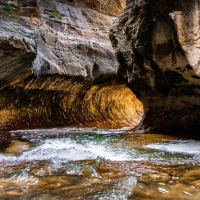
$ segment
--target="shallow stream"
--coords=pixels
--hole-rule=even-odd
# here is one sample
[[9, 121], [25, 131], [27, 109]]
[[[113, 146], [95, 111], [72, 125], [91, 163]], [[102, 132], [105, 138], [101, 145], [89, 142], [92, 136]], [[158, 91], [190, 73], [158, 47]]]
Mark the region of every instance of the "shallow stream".
[[51, 199], [56, 200], [69, 199], [73, 200], [78, 199], [118, 200], [135, 199], [158, 199], [200, 200], [200, 141], [187, 139], [159, 134], [135, 134], [129, 131], [123, 130], [107, 130], [76, 128], [60, 128], [58, 129], [51, 129], [15, 131], [11, 132], [12, 138], [9, 144], [0, 154], [0, 199], [27, 199], [42, 200]]

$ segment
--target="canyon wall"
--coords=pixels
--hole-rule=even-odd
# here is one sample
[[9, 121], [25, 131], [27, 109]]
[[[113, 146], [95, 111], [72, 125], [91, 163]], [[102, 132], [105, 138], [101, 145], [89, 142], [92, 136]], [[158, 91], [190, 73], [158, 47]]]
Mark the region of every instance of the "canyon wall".
[[125, 5], [125, 1], [112, 0], [104, 1], [97, 0], [93, 1], [87, 0], [62, 0], [50, 1], [46, 0], [42, 1], [32, 0], [27, 1], [19, 0], [11, 0], [7, 1], [1, 1], [0, 6], [0, 119], [0, 130], [4, 130], [34, 128], [42, 128], [60, 126], [84, 126], [104, 128], [108, 128], [135, 127], [141, 120], [143, 111], [143, 107], [132, 92], [126, 85], [126, 80], [123, 73], [119, 73], [119, 64], [116, 58], [108, 37], [110, 28], [116, 16], [120, 14], [123, 10]]
[[200, 26], [200, 19], [199, 15], [200, 9], [200, 0], [185, 1], [141, 0], [128, 0], [126, 9], [122, 15], [117, 18], [111, 28], [110, 37], [118, 60], [122, 68], [127, 75], [128, 82], [129, 86], [143, 104], [145, 113], [142, 122], [135, 130], [139, 132], [148, 132], [181, 133], [185, 132], [189, 135], [200, 132], [200, 103], [199, 99], [200, 95]]

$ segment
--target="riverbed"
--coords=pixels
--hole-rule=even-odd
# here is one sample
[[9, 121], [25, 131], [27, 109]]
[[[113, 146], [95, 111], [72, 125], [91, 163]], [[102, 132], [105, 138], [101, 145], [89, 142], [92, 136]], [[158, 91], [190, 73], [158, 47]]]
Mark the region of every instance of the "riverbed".
[[200, 199], [200, 141], [186, 138], [160, 134], [136, 134], [130, 131], [121, 129], [117, 130], [112, 130], [89, 128], [56, 128], [52, 129], [43, 129], [11, 131], [11, 138], [8, 145], [0, 152], [0, 199], [28, 199], [41, 200], [52, 199], [56, 200], [67, 199], [75, 200], [76, 199], [122, 200], [131, 199], [161, 199], [196, 200]]

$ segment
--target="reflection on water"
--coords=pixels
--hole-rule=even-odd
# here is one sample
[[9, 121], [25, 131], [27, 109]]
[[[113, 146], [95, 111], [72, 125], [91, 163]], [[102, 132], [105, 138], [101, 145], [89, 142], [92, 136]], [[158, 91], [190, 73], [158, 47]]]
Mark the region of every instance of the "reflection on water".
[[200, 141], [183, 139], [171, 136], [156, 134], [139, 135], [123, 130], [106, 130], [75, 128], [64, 128], [60, 129], [52, 129], [17, 131], [12, 132], [12, 140], [8, 147], [3, 150], [0, 155], [0, 199], [103, 199], [123, 199], [200, 199]]

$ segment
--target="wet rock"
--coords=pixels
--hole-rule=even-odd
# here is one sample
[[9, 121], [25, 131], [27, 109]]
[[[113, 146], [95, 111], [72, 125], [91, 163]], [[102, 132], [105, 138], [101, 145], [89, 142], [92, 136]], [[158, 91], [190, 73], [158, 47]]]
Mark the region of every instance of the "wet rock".
[[194, 180], [200, 179], [200, 169], [194, 169], [196, 170], [191, 170], [185, 173], [181, 176], [180, 181], [185, 182], [196, 181]]
[[183, 133], [199, 132], [200, 128], [198, 121], [200, 114], [200, 105], [198, 100], [200, 95], [199, 58], [199, 19], [198, 15], [199, 11], [199, 0], [182, 3], [181, 1], [164, 1], [160, 0], [154, 1], [142, 1], [129, 0], [124, 12], [114, 23], [111, 29], [110, 36], [117, 57], [121, 67], [127, 75], [129, 85], [132, 90], [144, 105], [145, 112], [144, 119], [136, 131], [162, 132]]
[[2, 150], [8, 146], [10, 142], [11, 138], [11, 134], [9, 132], [1, 131], [0, 132], [0, 150]]
[[133, 194], [135, 194], [131, 197], [129, 197], [129, 199], [133, 199], [137, 197], [136, 196], [142, 199], [142, 198], [147, 199], [153, 199], [155, 196], [155, 187], [153, 191], [148, 185], [141, 182], [141, 183], [139, 182], [133, 190]]
[[26, 150], [27, 150], [32, 146], [27, 142], [23, 142], [16, 140], [12, 140], [12, 141], [8, 148], [7, 149], [6, 148], [4, 152], [6, 155], [10, 155], [11, 156], [19, 154]]

